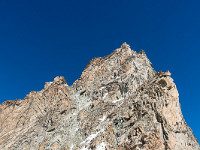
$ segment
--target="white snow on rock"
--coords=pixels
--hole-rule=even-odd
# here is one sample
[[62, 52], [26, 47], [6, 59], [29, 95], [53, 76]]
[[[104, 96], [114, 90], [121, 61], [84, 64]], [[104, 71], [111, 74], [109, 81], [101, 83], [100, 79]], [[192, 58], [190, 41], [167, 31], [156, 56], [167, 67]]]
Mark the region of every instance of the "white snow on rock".
[[105, 150], [106, 149], [106, 145], [103, 141], [101, 144], [96, 147], [96, 150]]
[[68, 84], [64, 84], [64, 86], [68, 86]]
[[82, 150], [88, 150], [88, 149], [84, 147], [82, 148], [80, 149]]
[[105, 88], [106, 87], [102, 87], [98, 90], [101, 90]]
[[108, 93], [104, 93], [106, 94], [101, 98], [104, 99], [108, 96]]
[[73, 150], [74, 145], [72, 144], [70, 148], [70, 150]]
[[116, 103], [124, 99], [125, 98], [122, 98], [112, 101], [112, 103]]
[[101, 130], [94, 134], [92, 134], [89, 136], [82, 142], [79, 144], [90, 143], [92, 139], [96, 138], [98, 134], [104, 131], [104, 129]]
[[104, 116], [98, 120], [102, 121], [100, 122], [103, 122], [107, 117], [108, 116]]

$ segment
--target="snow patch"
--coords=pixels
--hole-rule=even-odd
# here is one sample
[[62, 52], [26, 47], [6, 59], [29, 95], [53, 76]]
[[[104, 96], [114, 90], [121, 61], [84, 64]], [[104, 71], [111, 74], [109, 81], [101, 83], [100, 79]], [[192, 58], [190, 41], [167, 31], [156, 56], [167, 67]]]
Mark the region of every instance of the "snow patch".
[[103, 122], [107, 117], [108, 116], [104, 116], [98, 120], [102, 121], [100, 122]]
[[79, 130], [79, 128], [77, 126], [75, 129], [75, 132]]
[[104, 93], [106, 94], [101, 98], [104, 99], [108, 96], [108, 93]]
[[96, 138], [98, 134], [104, 131], [104, 129], [101, 130], [94, 134], [92, 134], [86, 138], [87, 139], [79, 144], [90, 143], [92, 139]]
[[68, 86], [68, 84], [64, 84], [64, 86]]
[[70, 150], [73, 150], [74, 145], [72, 144], [70, 148]]
[[98, 90], [101, 90], [105, 88], [106, 87], [102, 87]]
[[78, 113], [73, 113], [74, 116], [78, 115], [76, 114]]
[[106, 149], [106, 145], [103, 141], [101, 144], [96, 147], [96, 150], [105, 150]]
[[112, 103], [116, 103], [124, 99], [125, 98], [122, 98], [112, 101]]
[[80, 149], [82, 150], [88, 150], [88, 149], [84, 147], [82, 148]]
[[119, 107], [125, 102], [123, 102], [119, 104], [118, 107]]

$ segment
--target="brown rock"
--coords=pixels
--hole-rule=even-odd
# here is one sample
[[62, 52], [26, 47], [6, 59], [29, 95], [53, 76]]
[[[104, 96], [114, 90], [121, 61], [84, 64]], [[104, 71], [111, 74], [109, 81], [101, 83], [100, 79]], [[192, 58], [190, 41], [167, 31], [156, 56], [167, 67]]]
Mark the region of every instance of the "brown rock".
[[88, 149], [109, 150], [200, 150], [199, 145], [197, 140], [184, 120], [181, 110], [179, 100], [179, 94], [169, 71], [165, 72], [155, 72], [150, 61], [143, 50], [139, 53], [131, 50], [129, 45], [125, 43], [108, 56], [92, 59], [85, 68], [80, 78], [74, 82], [73, 86], [68, 86], [64, 77], [55, 77], [53, 82], [46, 82], [43, 90], [36, 92], [31, 92], [22, 100], [6, 101], [0, 105], [0, 149], [5, 150], [23, 150], [28, 149], [53, 150], [90, 150]]

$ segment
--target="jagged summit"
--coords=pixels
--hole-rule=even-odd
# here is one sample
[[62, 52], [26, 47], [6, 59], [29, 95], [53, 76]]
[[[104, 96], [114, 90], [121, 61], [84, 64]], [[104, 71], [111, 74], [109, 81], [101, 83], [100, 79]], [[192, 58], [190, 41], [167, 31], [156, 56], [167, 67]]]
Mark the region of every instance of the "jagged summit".
[[[132, 83], [129, 82], [131, 89], [135, 89], [146, 80], [148, 80], [154, 76], [155, 75], [155, 71], [151, 63], [148, 58], [130, 49], [130, 47], [128, 44], [124, 43], [121, 47], [113, 51], [110, 55], [103, 57], [95, 58], [90, 61], [82, 73], [80, 78], [76, 81], [74, 83], [71, 87], [82, 90], [91, 90], [97, 87], [97, 88], [101, 88], [102, 86], [107, 84], [111, 82], [120, 82], [118, 83], [125, 82], [127, 80], [133, 80]], [[136, 82], [141, 82], [139, 83]]]
[[61, 77], [58, 76], [56, 77], [55, 77], [53, 82], [59, 84], [67, 84], [66, 80], [65, 80], [64, 76], [59, 76]]
[[120, 48], [125, 49], [130, 49], [130, 45], [128, 45], [125, 41], [121, 46]]
[[46, 82], [43, 90], [36, 92], [34, 91], [29, 93], [24, 100], [8, 101], [0, 105], [0, 149], [5, 150], [25, 150], [29, 149], [50, 150], [133, 150], [163, 150], [199, 150], [199, 145], [197, 140], [190, 129], [185, 122], [180, 108], [178, 92], [169, 71], [165, 72], [156, 72], [152, 66], [144, 51], [138, 53], [132, 50], [128, 44], [124, 43], [121, 47], [113, 51], [110, 55], [92, 59], [85, 68], [80, 78], [74, 82], [72, 86], [68, 86], [64, 77], [55, 77], [53, 82]]
[[126, 56], [127, 54], [127, 56], [137, 52], [133, 51], [135, 50], [131, 50], [130, 44], [129, 46], [125, 41], [120, 47], [121, 48], [119, 48], [114, 51], [112, 51], [114, 52], [110, 54], [112, 55], [112, 54], [116, 53], [120, 55], [117, 56]]

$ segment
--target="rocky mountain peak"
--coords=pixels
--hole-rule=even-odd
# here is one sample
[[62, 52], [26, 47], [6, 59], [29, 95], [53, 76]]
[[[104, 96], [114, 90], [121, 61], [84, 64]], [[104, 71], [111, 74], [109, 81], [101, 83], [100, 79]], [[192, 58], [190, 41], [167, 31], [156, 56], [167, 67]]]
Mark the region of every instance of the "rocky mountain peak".
[[[145, 80], [149, 79], [155, 75], [155, 72], [149, 59], [131, 49], [129, 45], [125, 43], [123, 43], [121, 47], [122, 48], [117, 49], [110, 54], [110, 55], [103, 57], [95, 58], [90, 61], [84, 70], [81, 76], [81, 78], [76, 81], [73, 85], [74, 86], [79, 86], [80, 84], [85, 86], [88, 88], [94, 84], [91, 83], [95, 83], [95, 86], [101, 86], [102, 84], [106, 84], [109, 82], [114, 81], [118, 81], [120, 82], [126, 78], [127, 80], [131, 78], [136, 78], [134, 79], [143, 78], [139, 81], [142, 83]], [[132, 85], [137, 87], [137, 84]]]
[[199, 145], [197, 140], [184, 120], [180, 107], [178, 91], [169, 71], [165, 72], [156, 72], [152, 66], [144, 51], [138, 53], [132, 50], [128, 44], [123, 43], [121, 47], [113, 51], [110, 55], [92, 59], [85, 68], [80, 78], [74, 82], [73, 86], [68, 86], [64, 77], [55, 77], [53, 82], [46, 82], [43, 90], [30, 92], [23, 100], [7, 101], [0, 105], [0, 149], [4, 150], [25, 150], [29, 149], [50, 150], [133, 150], [159, 150], [200, 150]]
[[121, 45], [122, 50], [123, 49], [129, 49], [130, 47], [130, 45], [125, 42]]
[[129, 51], [131, 50], [130, 45], [128, 45], [125, 41], [121, 46], [120, 48], [122, 48], [120, 49], [126, 51], [124, 50]]
[[53, 82], [57, 84], [67, 84], [66, 80], [65, 80], [64, 76], [59, 76], [61, 77], [58, 76], [56, 77], [55, 77]]
[[121, 46], [121, 47], [117, 49], [112, 53], [115, 53], [115, 51], [118, 55], [119, 56], [127, 57], [128, 56], [135, 52], [136, 51], [131, 50], [130, 44], [129, 46], [125, 41]]

